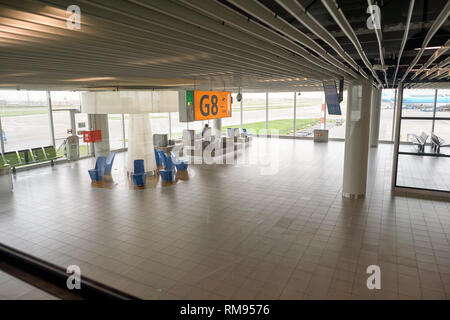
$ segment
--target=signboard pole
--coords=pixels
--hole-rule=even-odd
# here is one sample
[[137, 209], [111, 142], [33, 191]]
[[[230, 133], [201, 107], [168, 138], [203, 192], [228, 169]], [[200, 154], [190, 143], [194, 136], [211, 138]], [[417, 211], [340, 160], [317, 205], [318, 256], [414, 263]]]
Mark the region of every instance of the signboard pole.
[[325, 108], [326, 104], [325, 99], [325, 95], [323, 92], [322, 97], [321, 114], [321, 127], [322, 129], [326, 129], [326, 112]]
[[243, 97], [241, 97], [240, 106], [240, 128], [242, 132], [243, 124]]
[[266, 131], [266, 135], [268, 135], [268, 99], [269, 93], [267, 89], [266, 94], [266, 121], [265, 125]]

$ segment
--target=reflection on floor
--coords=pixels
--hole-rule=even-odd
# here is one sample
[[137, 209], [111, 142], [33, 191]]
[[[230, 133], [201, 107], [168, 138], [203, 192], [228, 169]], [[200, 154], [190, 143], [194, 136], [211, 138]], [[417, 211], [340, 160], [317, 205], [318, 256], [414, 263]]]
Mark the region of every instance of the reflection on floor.
[[0, 270], [0, 300], [13, 300], [17, 299], [24, 300], [52, 300], [57, 298], [20, 280], [9, 275]]
[[[92, 188], [87, 170], [94, 166], [94, 158], [16, 174], [14, 194], [0, 198], [0, 242], [64, 267], [75, 264], [80, 266], [83, 275], [142, 298], [155, 299], [189, 298], [194, 299], [319, 299], [334, 298], [345, 299], [450, 298], [450, 203], [390, 195], [390, 183], [393, 146], [381, 144], [378, 149], [371, 149], [367, 196], [365, 200], [346, 200], [341, 197], [344, 142], [317, 143], [307, 140], [269, 139], [258, 138], [237, 159], [251, 159], [252, 164], [226, 165], [189, 165], [193, 173], [189, 180], [164, 188], [131, 189], [122, 185], [126, 153], [118, 154], [112, 174], [118, 186], [112, 189]], [[381, 269], [381, 290], [367, 290], [368, 265], [378, 265]]]
[[411, 155], [399, 155], [398, 162], [397, 185], [411, 187], [446, 191], [450, 191], [450, 158], [444, 157], [436, 157], [415, 155]]

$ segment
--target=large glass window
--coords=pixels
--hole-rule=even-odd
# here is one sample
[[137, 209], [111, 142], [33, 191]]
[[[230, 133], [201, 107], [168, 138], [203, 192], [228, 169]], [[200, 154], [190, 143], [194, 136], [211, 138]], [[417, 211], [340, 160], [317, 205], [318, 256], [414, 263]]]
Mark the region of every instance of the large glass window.
[[278, 134], [281, 136], [293, 135], [294, 99], [294, 92], [274, 92], [269, 94], [268, 123], [269, 133], [272, 133], [272, 130], [278, 130]]
[[347, 100], [347, 92], [348, 91], [344, 90], [343, 95], [343, 100], [340, 104], [341, 110], [341, 115], [330, 115], [327, 111], [326, 120], [326, 127], [329, 131], [329, 138], [336, 138], [345, 139], [346, 122]]
[[227, 132], [227, 128], [239, 128], [240, 126], [240, 121], [241, 117], [240, 106], [241, 103], [236, 100], [237, 93], [233, 93], [232, 96], [232, 116], [228, 118], [223, 118], [222, 121], [222, 132], [225, 133]]
[[[72, 123], [71, 117], [76, 118], [76, 114], [79, 113], [81, 104], [79, 92], [67, 91], [51, 91], [52, 110], [54, 131], [56, 147], [59, 155], [63, 156], [65, 153], [65, 147], [64, 143], [66, 138], [72, 134]], [[81, 138], [78, 140], [82, 142], [82, 135], [78, 135]], [[73, 135], [78, 133], [73, 131]], [[76, 131], [76, 120], [75, 122], [75, 130]]]
[[3, 136], [5, 152], [37, 147], [47, 146], [52, 144], [48, 113], [47, 95], [45, 91], [6, 90], [0, 90], [0, 113], [2, 124]]
[[433, 118], [434, 101], [435, 95], [435, 90], [420, 90], [410, 89], [408, 90], [404, 90], [404, 94], [402, 104], [402, 116], [403, 120], [401, 124], [401, 132], [400, 141], [404, 142], [408, 141], [408, 135], [410, 136], [413, 134], [419, 135], [423, 132], [430, 133], [432, 129], [432, 121], [420, 120], [423, 118]]
[[122, 148], [123, 148], [123, 139], [122, 134], [123, 130], [122, 125], [122, 115], [120, 114], [109, 114], [108, 117], [109, 136], [110, 148], [112, 150], [116, 150]]
[[151, 128], [153, 133], [163, 134], [167, 134], [169, 138], [169, 113], [152, 113], [151, 115], [150, 113]]
[[185, 122], [180, 122], [179, 119], [179, 113], [177, 112], [171, 112], [170, 115], [171, 126], [171, 130], [172, 136], [171, 134], [171, 139], [178, 139], [182, 137], [183, 128], [184, 129], [188, 128], [187, 127], [187, 123]]
[[440, 89], [439, 91], [438, 89], [436, 108], [434, 127], [434, 133], [442, 139], [449, 143], [450, 143], [450, 90], [444, 90]]
[[260, 130], [266, 130], [266, 93], [251, 93], [243, 92], [243, 128], [254, 131], [255, 133], [259, 133]]
[[394, 113], [396, 101], [396, 90], [392, 89], [383, 89], [382, 92], [381, 106], [380, 117], [379, 140], [389, 141], [393, 141], [393, 129]]
[[75, 118], [77, 134], [80, 138], [79, 141], [80, 147], [79, 145], [80, 156], [85, 156], [89, 155], [88, 143], [83, 142], [83, 138], [81, 133], [82, 131], [89, 130], [88, 123], [88, 115], [84, 113], [75, 113]]
[[297, 94], [296, 109], [296, 129], [295, 136], [308, 136], [313, 137], [313, 128], [320, 128], [320, 120], [322, 116], [322, 99], [323, 95], [322, 92], [300, 92], [300, 94]]
[[128, 147], [128, 142], [129, 126], [129, 114], [124, 114], [124, 118], [125, 134], [125, 146]]
[[[450, 93], [446, 90], [405, 90], [400, 121], [401, 134], [399, 138], [400, 142], [397, 158], [396, 183], [397, 187], [415, 188], [450, 192], [450, 148], [447, 146], [450, 132], [449, 102], [446, 102]], [[437, 93], [436, 104], [434, 98]]]

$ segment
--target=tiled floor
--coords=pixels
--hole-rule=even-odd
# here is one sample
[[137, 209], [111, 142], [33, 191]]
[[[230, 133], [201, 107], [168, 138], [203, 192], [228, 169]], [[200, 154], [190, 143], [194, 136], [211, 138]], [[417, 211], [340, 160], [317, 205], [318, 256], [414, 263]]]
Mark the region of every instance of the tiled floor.
[[0, 300], [13, 300], [17, 299], [24, 300], [53, 300], [57, 298], [22, 281], [0, 270]]
[[[316, 144], [309, 140], [271, 139], [255, 139], [251, 147], [237, 158], [254, 155], [266, 145], [279, 157], [279, 165], [262, 172], [275, 175], [261, 175], [263, 164], [241, 165], [196, 165], [190, 167], [189, 179], [163, 188], [158, 181], [144, 190], [134, 190], [128, 186], [123, 171], [126, 154], [117, 154], [113, 176], [116, 183], [112, 188], [93, 188], [86, 170], [94, 165], [93, 159], [17, 173], [14, 194], [0, 198], [0, 241], [65, 267], [72, 264], [80, 265], [82, 274], [142, 298], [155, 299], [189, 298], [194, 299], [330, 299], [409, 299], [450, 298], [450, 203], [390, 195], [392, 146], [381, 144], [378, 149], [371, 149], [367, 196], [365, 200], [346, 200], [341, 197], [344, 142]], [[366, 268], [370, 265], [379, 265], [381, 269], [381, 290], [368, 290]], [[260, 162], [267, 161], [268, 155], [260, 157]]]
[[[445, 191], [450, 191], [450, 157], [437, 157], [417, 155], [401, 154], [399, 155], [398, 166], [399, 168], [397, 176], [397, 185], [402, 186], [407, 186], [419, 188], [431, 189]], [[411, 146], [409, 151], [404, 147], [409, 152], [416, 152]]]

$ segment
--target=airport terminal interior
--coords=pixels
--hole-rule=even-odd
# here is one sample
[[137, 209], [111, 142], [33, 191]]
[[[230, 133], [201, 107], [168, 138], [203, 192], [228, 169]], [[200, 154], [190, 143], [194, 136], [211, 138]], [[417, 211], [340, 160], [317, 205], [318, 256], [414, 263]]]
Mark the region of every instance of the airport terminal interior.
[[93, 297], [159, 300], [271, 300], [450, 299], [450, 0], [134, 0], [128, 1], [0, 0], [0, 299], [82, 299]]

